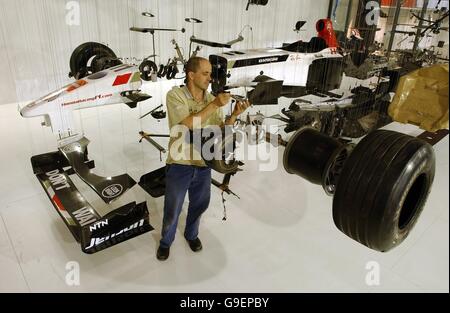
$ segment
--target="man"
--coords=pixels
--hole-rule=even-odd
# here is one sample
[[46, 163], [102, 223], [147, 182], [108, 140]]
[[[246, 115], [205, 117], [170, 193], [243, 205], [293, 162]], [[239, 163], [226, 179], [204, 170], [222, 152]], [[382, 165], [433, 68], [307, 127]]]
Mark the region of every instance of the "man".
[[[191, 144], [185, 145], [179, 149], [175, 149], [176, 138], [171, 136], [169, 143], [169, 153], [166, 163], [166, 184], [162, 236], [157, 253], [157, 260], [166, 260], [169, 255], [171, 245], [174, 240], [179, 217], [186, 194], [188, 192], [189, 204], [184, 235], [192, 251], [196, 252], [202, 250], [202, 244], [198, 237], [200, 218], [202, 214], [208, 207], [210, 199], [211, 175], [211, 170], [201, 158], [199, 152], [195, 150]], [[206, 58], [194, 57], [189, 59], [185, 67], [186, 79], [186, 86], [173, 88], [167, 95], [166, 102], [170, 129], [176, 126], [180, 126], [190, 130], [211, 125], [224, 125], [222, 107], [229, 103], [231, 96], [227, 93], [220, 93], [215, 98], [207, 90], [211, 80], [211, 74], [212, 68], [210, 63]], [[242, 113], [249, 105], [248, 101], [237, 102], [231, 116], [225, 121], [225, 125], [233, 125], [238, 115]]]

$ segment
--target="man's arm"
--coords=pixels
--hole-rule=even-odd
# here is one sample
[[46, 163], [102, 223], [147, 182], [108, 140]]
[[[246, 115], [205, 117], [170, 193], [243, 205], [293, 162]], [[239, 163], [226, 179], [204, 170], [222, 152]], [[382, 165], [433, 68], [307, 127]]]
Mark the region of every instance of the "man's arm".
[[227, 125], [234, 125], [235, 122], [237, 118], [237, 115], [236, 115], [232, 113], [231, 115], [226, 117], [224, 124]]
[[211, 102], [202, 110], [197, 113], [193, 114], [190, 115], [181, 121], [180, 124], [187, 126], [188, 128], [192, 130], [194, 125], [194, 119], [200, 119], [200, 121], [203, 121], [209, 118], [212, 114], [216, 112], [216, 110], [225, 105], [229, 102], [231, 96], [227, 93], [221, 93]]

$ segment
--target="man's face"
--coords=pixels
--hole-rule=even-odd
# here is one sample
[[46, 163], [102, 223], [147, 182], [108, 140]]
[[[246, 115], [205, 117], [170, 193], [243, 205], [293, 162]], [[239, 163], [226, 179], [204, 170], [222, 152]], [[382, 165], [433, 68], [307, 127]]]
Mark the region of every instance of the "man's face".
[[204, 91], [206, 91], [207, 90], [211, 80], [211, 75], [212, 67], [209, 61], [207, 60], [202, 60], [199, 65], [199, 67], [195, 73], [193, 72], [189, 72], [190, 78], [194, 85], [195, 86], [200, 89]]

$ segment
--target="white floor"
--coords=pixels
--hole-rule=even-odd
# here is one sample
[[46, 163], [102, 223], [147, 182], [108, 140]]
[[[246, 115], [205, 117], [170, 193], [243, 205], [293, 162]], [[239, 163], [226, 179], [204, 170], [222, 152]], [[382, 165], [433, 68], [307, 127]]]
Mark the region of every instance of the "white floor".
[[[32, 171], [29, 159], [31, 155], [55, 150], [55, 141], [49, 130], [40, 127], [40, 118], [24, 119], [19, 116], [16, 104], [0, 105], [0, 142], [2, 149], [0, 160], [0, 292], [287, 292], [449, 292], [449, 141], [447, 137], [435, 146], [437, 165], [435, 181], [424, 211], [414, 230], [401, 246], [385, 254], [373, 251], [349, 239], [334, 226], [331, 214], [332, 198], [325, 195], [320, 186], [313, 185], [297, 176], [287, 174], [282, 167], [282, 148], [276, 153], [279, 157], [277, 171], [259, 172], [259, 162], [247, 161], [243, 172], [232, 178], [231, 187], [242, 199], [226, 196], [227, 220], [222, 222], [223, 211], [219, 190], [213, 188], [211, 204], [202, 221], [200, 235], [205, 249], [198, 253], [192, 253], [181, 235], [184, 225], [185, 211], [180, 220], [179, 231], [171, 250], [170, 258], [165, 262], [158, 262], [155, 256], [161, 227], [163, 198], [153, 199], [136, 184], [115, 206], [134, 200], [147, 200], [153, 231], [92, 255], [84, 254], [52, 206]], [[97, 109], [90, 109], [76, 113], [90, 142], [90, 157], [96, 161], [96, 174], [108, 176], [128, 172], [137, 182], [141, 175], [163, 165], [156, 150], [147, 143], [138, 143], [138, 132], [141, 128], [147, 131], [162, 132], [166, 130], [167, 120], [157, 122], [150, 117], [138, 121], [137, 117], [158, 105], [158, 96], [134, 111], [121, 104]], [[75, 177], [74, 181], [92, 205], [105, 213], [109, 208], [87, 187]], [[72, 273], [66, 266], [69, 261], [77, 261], [80, 268], [80, 285], [71, 286], [66, 283], [66, 276]], [[366, 284], [366, 278], [371, 275], [370, 260], [379, 263], [379, 285]], [[421, 131], [414, 127], [394, 125], [396, 129], [415, 135]]]

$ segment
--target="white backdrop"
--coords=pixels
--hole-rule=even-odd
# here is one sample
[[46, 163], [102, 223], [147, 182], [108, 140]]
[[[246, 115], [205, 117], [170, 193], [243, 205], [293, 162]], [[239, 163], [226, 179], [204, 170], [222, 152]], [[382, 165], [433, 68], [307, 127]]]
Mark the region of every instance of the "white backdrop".
[[[81, 0], [77, 1], [55, 0], [0, 0], [0, 93], [0, 104], [32, 100], [71, 81], [68, 77], [70, 56], [74, 48], [83, 42], [92, 41], [102, 42], [112, 48], [119, 57], [128, 58], [134, 57], [141, 58], [151, 54], [151, 36], [147, 34], [129, 32], [129, 26], [148, 27], [186, 28], [186, 33], [156, 33], [155, 38], [156, 52], [158, 56], [157, 63], [164, 63], [176, 54], [170, 41], [173, 37], [188, 54], [189, 37], [193, 34], [192, 24], [184, 22], [184, 17], [195, 17], [204, 21], [195, 25], [195, 36], [204, 39], [224, 42], [234, 39], [245, 25], [251, 25], [253, 32], [246, 28], [242, 34], [245, 40], [233, 46], [233, 49], [255, 48], [270, 46], [281, 46], [283, 42], [289, 42], [300, 39], [308, 39], [315, 34], [315, 23], [317, 19], [326, 17], [329, 0], [270, 0], [266, 6], [258, 6], [252, 5], [245, 11], [247, 0]], [[78, 4], [80, 14], [79, 25], [68, 25], [66, 19], [76, 12], [71, 3]], [[305, 31], [298, 33], [292, 31], [297, 20], [306, 20]], [[222, 49], [204, 47], [199, 55], [207, 56]], [[141, 11], [148, 11], [156, 16], [152, 18], [142, 16]]]
[[[219, 188], [213, 188], [210, 207], [202, 219], [201, 238], [205, 248], [200, 255], [193, 255], [179, 232], [168, 262], [162, 266], [155, 258], [163, 212], [163, 197], [151, 198], [141, 187], [135, 186], [116, 202], [108, 206], [74, 174], [72, 178], [83, 196], [102, 214], [131, 201], [146, 201], [154, 231], [93, 255], [82, 254], [73, 238], [51, 205], [32, 171], [30, 156], [56, 150], [56, 141], [49, 128], [40, 127], [41, 118], [21, 118], [14, 104], [0, 105], [0, 141], [4, 152], [0, 158], [0, 291], [35, 292], [242, 292], [448, 292], [448, 211], [448, 137], [436, 145], [436, 163], [439, 169], [425, 209], [415, 229], [403, 244], [392, 252], [381, 254], [363, 247], [337, 230], [332, 219], [332, 198], [325, 196], [322, 188], [285, 171], [282, 164], [283, 149], [274, 150], [278, 158], [277, 171], [261, 172], [258, 167], [266, 160], [245, 160], [244, 171], [232, 178], [230, 187], [241, 199], [225, 195], [228, 220], [223, 222], [222, 200]], [[0, 0], [0, 104], [33, 99], [68, 82], [69, 58], [72, 50], [82, 42], [95, 41], [106, 43], [121, 57], [140, 57], [151, 53], [150, 36], [127, 31], [130, 26], [187, 27], [187, 34], [177, 34], [176, 39], [185, 47], [192, 30], [184, 22], [185, 16], [194, 16], [205, 21], [194, 32], [199, 37], [212, 40], [225, 41], [233, 39], [245, 24], [253, 25], [254, 47], [279, 46], [284, 41], [292, 41], [298, 38], [307, 39], [313, 34], [316, 19], [326, 16], [328, 0], [270, 0], [266, 7], [254, 6], [245, 12], [246, 0], [139, 0], [80, 0], [81, 17], [79, 27], [65, 24], [66, 0]], [[156, 121], [150, 117], [138, 120], [139, 116], [163, 102], [165, 94], [175, 82], [166, 80], [160, 84], [148, 83], [143, 89], [154, 97], [131, 109], [121, 104], [76, 111], [75, 118], [90, 141], [89, 155], [96, 165], [93, 173], [103, 176], [111, 176], [127, 173], [137, 181], [143, 174], [164, 166], [166, 155], [160, 160], [158, 151], [146, 142], [139, 143], [139, 129], [154, 133], [168, 133], [167, 119]], [[67, 274], [67, 261], [78, 261], [81, 271], [81, 286], [69, 286], [64, 279]], [[156, 36], [157, 52], [165, 62], [174, 52], [170, 43], [171, 34]], [[367, 285], [367, 263], [378, 262], [381, 270], [381, 285]], [[415, 136], [421, 132], [416, 126], [395, 125], [395, 129]], [[292, 31], [295, 20], [307, 20], [306, 31], [298, 34]], [[277, 112], [291, 100], [280, 97], [284, 104], [251, 109]], [[253, 46], [247, 29], [243, 34], [246, 40], [233, 47], [239, 49]], [[142, 10], [150, 11], [157, 16], [151, 19], [139, 15]], [[344, 80], [342, 86], [346, 90], [356, 86]], [[183, 227], [186, 213], [182, 213], [179, 227]], [[155, 139], [163, 146], [167, 146], [167, 140]]]

